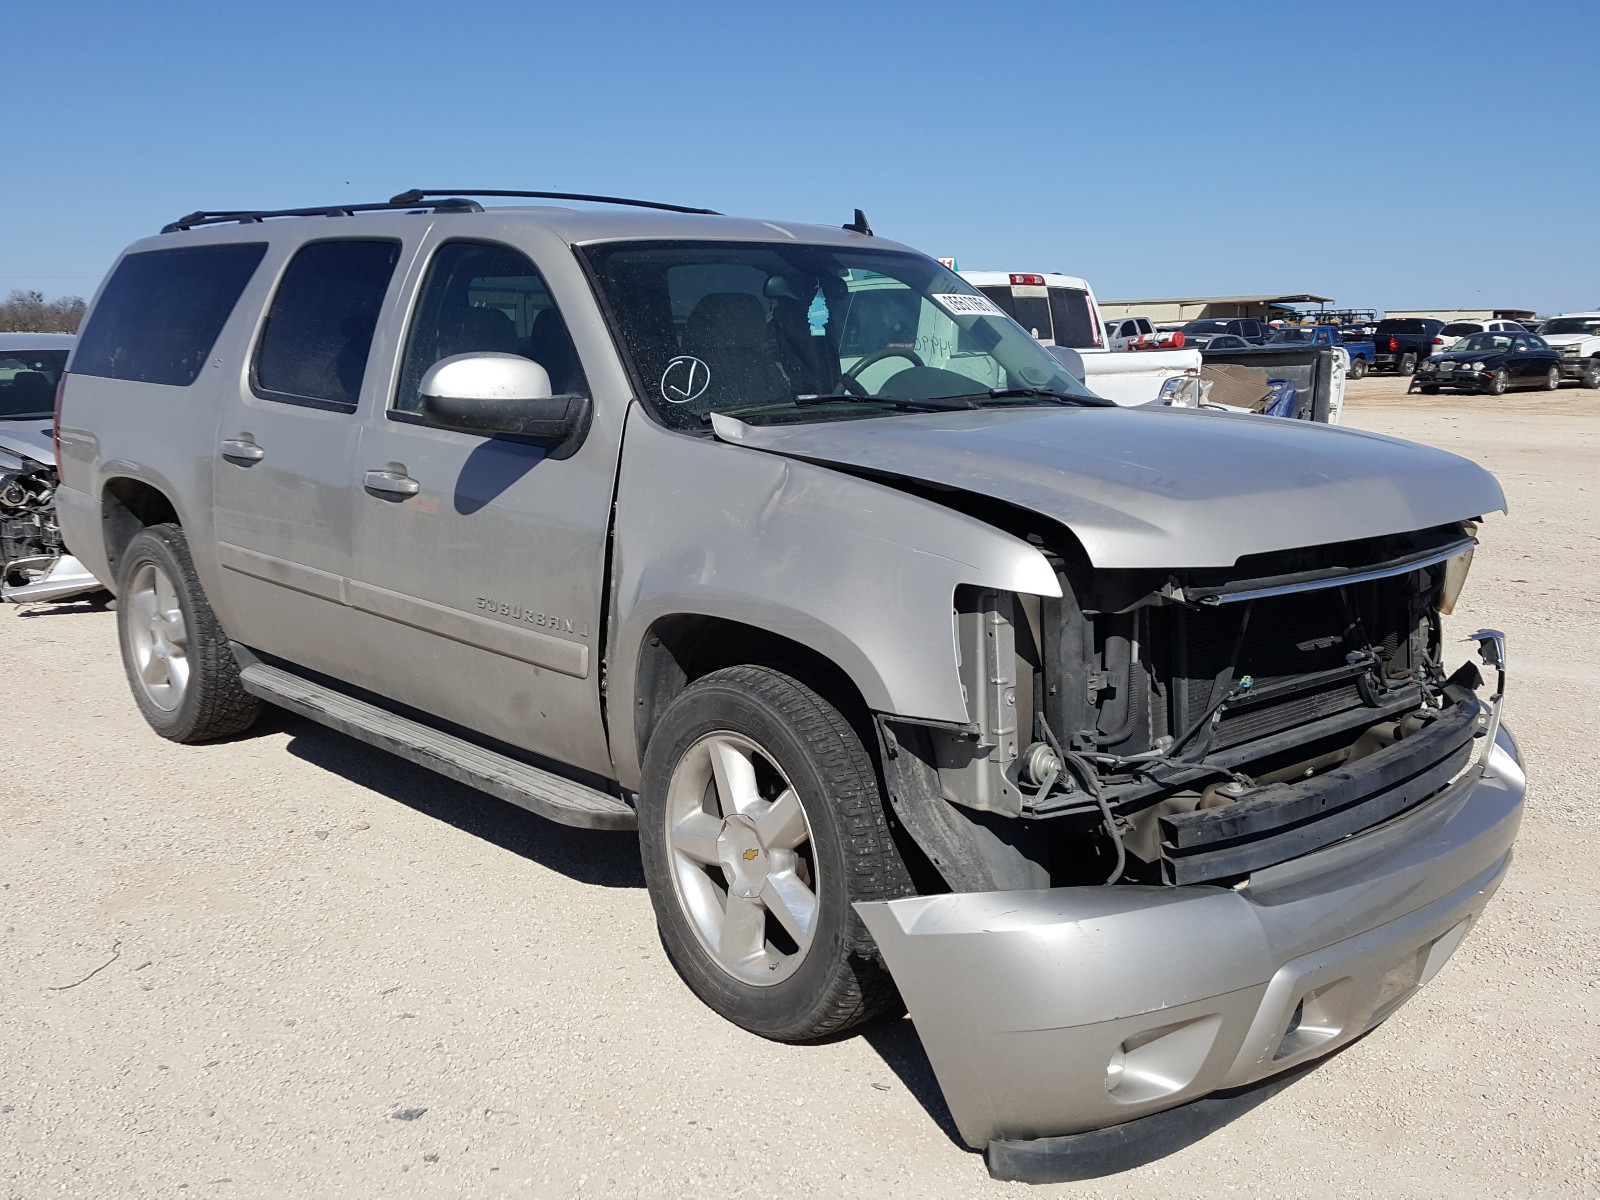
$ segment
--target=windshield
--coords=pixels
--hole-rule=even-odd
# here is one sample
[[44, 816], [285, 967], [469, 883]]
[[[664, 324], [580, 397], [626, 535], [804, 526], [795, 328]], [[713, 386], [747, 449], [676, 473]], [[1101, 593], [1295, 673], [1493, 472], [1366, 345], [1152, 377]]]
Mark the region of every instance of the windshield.
[[0, 350], [0, 419], [42, 418], [53, 416], [55, 387], [64, 369], [68, 350]]
[[1586, 316], [1582, 317], [1561, 317], [1552, 319], [1544, 323], [1538, 332], [1543, 336], [1600, 332], [1600, 317]]
[[826, 247], [795, 243], [676, 242], [616, 242], [585, 248], [648, 406], [673, 428], [703, 429], [712, 413], [725, 412], [751, 422], [812, 421], [994, 404], [1057, 403], [1059, 397], [1101, 404], [1039, 343], [972, 286], [928, 257], [865, 247]]
[[1485, 332], [1473, 334], [1459, 340], [1451, 347], [1451, 351], [1476, 352], [1502, 352], [1512, 349], [1513, 335], [1505, 333], [1495, 333]]

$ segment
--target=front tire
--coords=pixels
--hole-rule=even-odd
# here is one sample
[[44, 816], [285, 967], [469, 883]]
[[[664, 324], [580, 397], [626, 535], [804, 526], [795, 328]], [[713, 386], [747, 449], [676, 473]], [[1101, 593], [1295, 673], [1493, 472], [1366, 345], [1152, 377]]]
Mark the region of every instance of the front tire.
[[691, 684], [672, 704], [653, 733], [646, 753], [639, 805], [641, 857], [664, 948], [683, 981], [715, 1012], [753, 1033], [778, 1041], [811, 1041], [867, 1020], [899, 1003], [891, 977], [852, 904], [907, 896], [914, 890], [888, 826], [872, 761], [851, 725], [838, 710], [804, 684], [771, 668], [740, 665], [718, 671]]
[[1556, 366], [1551, 366], [1548, 371], [1544, 390], [1555, 391], [1559, 390], [1561, 382], [1560, 369]]
[[147, 527], [134, 537], [122, 557], [118, 573], [117, 631], [125, 669], [137, 705], [151, 727], [163, 737], [183, 744], [241, 733], [253, 725], [261, 712], [261, 700], [242, 689], [236, 660], [202, 589], [181, 527], [169, 523]]
[[1506, 393], [1508, 386], [1508, 374], [1504, 368], [1493, 370], [1486, 384], [1487, 393], [1493, 396], [1502, 396]]
[[1600, 390], [1600, 360], [1591, 359], [1586, 365], [1580, 380], [1581, 387], [1588, 390]]
[[1440, 388], [1435, 385], [1420, 385], [1419, 390], [1421, 394], [1431, 396], [1439, 394]]

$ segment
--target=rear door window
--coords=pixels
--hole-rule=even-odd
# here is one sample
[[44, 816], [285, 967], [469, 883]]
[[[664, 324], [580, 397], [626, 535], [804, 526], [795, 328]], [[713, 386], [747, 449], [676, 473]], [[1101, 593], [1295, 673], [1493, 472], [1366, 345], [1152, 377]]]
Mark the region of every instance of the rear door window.
[[123, 257], [105, 286], [78, 342], [73, 367], [74, 373], [170, 386], [188, 386], [196, 380], [230, 314], [265, 253], [266, 243], [233, 243], [140, 252]]
[[308, 243], [297, 252], [282, 276], [256, 350], [252, 380], [256, 393], [264, 398], [315, 407], [354, 411], [382, 304], [400, 253], [400, 242], [384, 239], [347, 239]]

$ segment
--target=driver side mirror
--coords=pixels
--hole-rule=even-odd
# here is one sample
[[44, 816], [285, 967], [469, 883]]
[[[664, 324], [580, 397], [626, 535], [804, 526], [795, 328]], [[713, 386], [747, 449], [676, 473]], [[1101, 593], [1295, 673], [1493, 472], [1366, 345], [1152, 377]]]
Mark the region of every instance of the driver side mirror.
[[425, 423], [440, 428], [483, 435], [506, 434], [574, 443], [567, 451], [575, 450], [591, 419], [592, 401], [586, 396], [552, 394], [550, 379], [543, 365], [519, 355], [497, 352], [474, 352], [445, 358], [428, 369], [420, 382], [421, 410]]

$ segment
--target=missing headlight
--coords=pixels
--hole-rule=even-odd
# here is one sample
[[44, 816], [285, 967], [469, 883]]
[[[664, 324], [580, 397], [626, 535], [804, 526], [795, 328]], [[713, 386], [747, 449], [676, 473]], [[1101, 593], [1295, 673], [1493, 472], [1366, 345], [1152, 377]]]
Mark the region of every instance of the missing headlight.
[[[1443, 615], [1452, 615], [1466, 583], [1475, 550], [1469, 549], [1462, 553], [1445, 561], [1442, 584], [1436, 606], [1438, 612]], [[1479, 524], [1474, 521], [1462, 522], [1462, 531], [1469, 536], [1475, 536]]]

